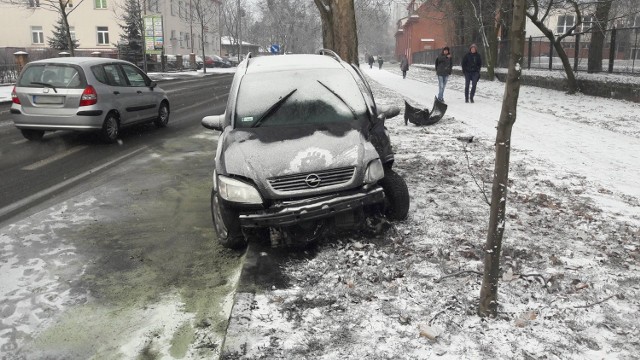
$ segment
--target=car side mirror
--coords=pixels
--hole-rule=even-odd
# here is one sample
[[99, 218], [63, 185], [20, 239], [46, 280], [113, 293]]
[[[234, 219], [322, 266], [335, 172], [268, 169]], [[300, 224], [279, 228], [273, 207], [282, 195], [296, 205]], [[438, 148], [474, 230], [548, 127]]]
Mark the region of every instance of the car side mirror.
[[391, 106], [387, 107], [381, 106], [382, 107], [378, 107], [378, 117], [380, 120], [384, 120], [392, 118], [396, 116], [400, 113], [400, 109], [396, 106]]
[[149, 85], [150, 89], [155, 89], [153, 88], [157, 87], [157, 83], [155, 81], [151, 81]]
[[201, 123], [203, 127], [207, 128], [212, 130], [223, 131], [224, 125], [223, 127], [224, 119], [225, 115], [223, 114], [221, 115], [217, 115], [207, 116], [203, 118]]

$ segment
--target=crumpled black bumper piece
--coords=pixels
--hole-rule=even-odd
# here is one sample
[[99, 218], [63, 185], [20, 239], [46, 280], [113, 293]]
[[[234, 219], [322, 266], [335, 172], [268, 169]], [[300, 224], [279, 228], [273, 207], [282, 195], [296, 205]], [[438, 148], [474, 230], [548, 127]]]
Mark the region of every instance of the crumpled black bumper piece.
[[313, 198], [297, 201], [288, 202], [276, 205], [268, 209], [255, 212], [240, 213], [239, 218], [241, 226], [246, 227], [258, 227], [287, 226], [296, 224], [304, 221], [332, 217], [340, 213], [354, 210], [369, 205], [380, 203], [384, 200], [384, 193], [381, 187], [377, 186], [368, 190], [361, 190]]

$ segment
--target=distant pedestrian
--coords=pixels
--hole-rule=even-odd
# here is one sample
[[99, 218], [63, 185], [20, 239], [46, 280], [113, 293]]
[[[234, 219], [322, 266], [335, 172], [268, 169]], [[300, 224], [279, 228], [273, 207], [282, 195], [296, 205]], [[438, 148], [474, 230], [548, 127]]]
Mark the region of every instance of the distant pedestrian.
[[373, 55], [369, 55], [367, 61], [370, 67], [371, 70], [372, 68], [372, 66], [374, 62], [374, 58]]
[[403, 79], [406, 78], [406, 74], [409, 69], [409, 65], [408, 60], [406, 55], [403, 55], [403, 56], [400, 63], [400, 68], [402, 72], [403, 76]]
[[384, 61], [382, 57], [379, 54], [378, 57], [378, 61], [379, 69], [381, 69]]
[[439, 87], [438, 100], [444, 102], [444, 98], [443, 97], [445, 88], [448, 81], [448, 77], [452, 72], [452, 61], [449, 47], [444, 47], [440, 55], [437, 57], [435, 62], [436, 72], [438, 79]]
[[[465, 76], [465, 102], [469, 102], [474, 103], [474, 97], [476, 90], [476, 86], [478, 81], [480, 77], [480, 72], [482, 65], [482, 61], [480, 56], [477, 52], [477, 47], [474, 43], [469, 47], [469, 52], [463, 57], [461, 65], [463, 72]], [[471, 82], [471, 90], [468, 88]]]

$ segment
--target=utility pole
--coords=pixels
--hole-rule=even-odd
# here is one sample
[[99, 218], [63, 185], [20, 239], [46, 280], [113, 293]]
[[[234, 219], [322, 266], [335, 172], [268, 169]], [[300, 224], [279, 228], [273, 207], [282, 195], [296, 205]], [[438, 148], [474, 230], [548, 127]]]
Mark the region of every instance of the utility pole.
[[143, 0], [142, 9], [143, 13], [142, 22], [142, 33], [141, 31], [142, 38], [143, 58], [143, 70], [146, 74], [148, 70], [147, 64], [146, 53], [146, 43], [145, 38], [146, 38], [144, 17], [146, 14], [146, 1], [148, 0]]
[[192, 0], [189, 1], [190, 11], [190, 37], [191, 49], [191, 53], [194, 53], [194, 49], [193, 44], [194, 43], [193, 38], [193, 11]]
[[240, 0], [237, 0], [237, 19], [238, 39], [238, 63], [242, 62], [241, 61], [242, 48], [241, 23], [241, 15]]

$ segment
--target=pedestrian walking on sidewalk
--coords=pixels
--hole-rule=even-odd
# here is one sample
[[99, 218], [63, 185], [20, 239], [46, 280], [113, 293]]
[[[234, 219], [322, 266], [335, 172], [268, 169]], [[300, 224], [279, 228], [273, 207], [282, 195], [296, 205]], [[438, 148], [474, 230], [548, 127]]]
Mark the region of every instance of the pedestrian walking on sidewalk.
[[[461, 65], [463, 72], [465, 76], [465, 102], [469, 102], [474, 103], [474, 97], [476, 90], [476, 86], [478, 81], [480, 77], [480, 72], [482, 65], [482, 61], [480, 55], [477, 51], [477, 47], [476, 44], [472, 44], [469, 49], [469, 52], [463, 57]], [[469, 89], [470, 83], [471, 85], [471, 89]]]
[[449, 75], [451, 75], [452, 71], [452, 61], [449, 47], [444, 47], [440, 55], [436, 59], [435, 64], [439, 87], [438, 100], [444, 102], [443, 94], [448, 80]]
[[372, 68], [372, 66], [374, 62], [374, 58], [373, 55], [368, 55], [367, 62], [369, 65], [371, 70]]
[[381, 69], [384, 61], [382, 57], [379, 55], [378, 54], [378, 59], [379, 69]]
[[400, 63], [400, 68], [402, 72], [403, 76], [403, 79], [406, 78], [406, 74], [409, 69], [409, 65], [408, 60], [406, 55], [403, 55], [403, 56]]

